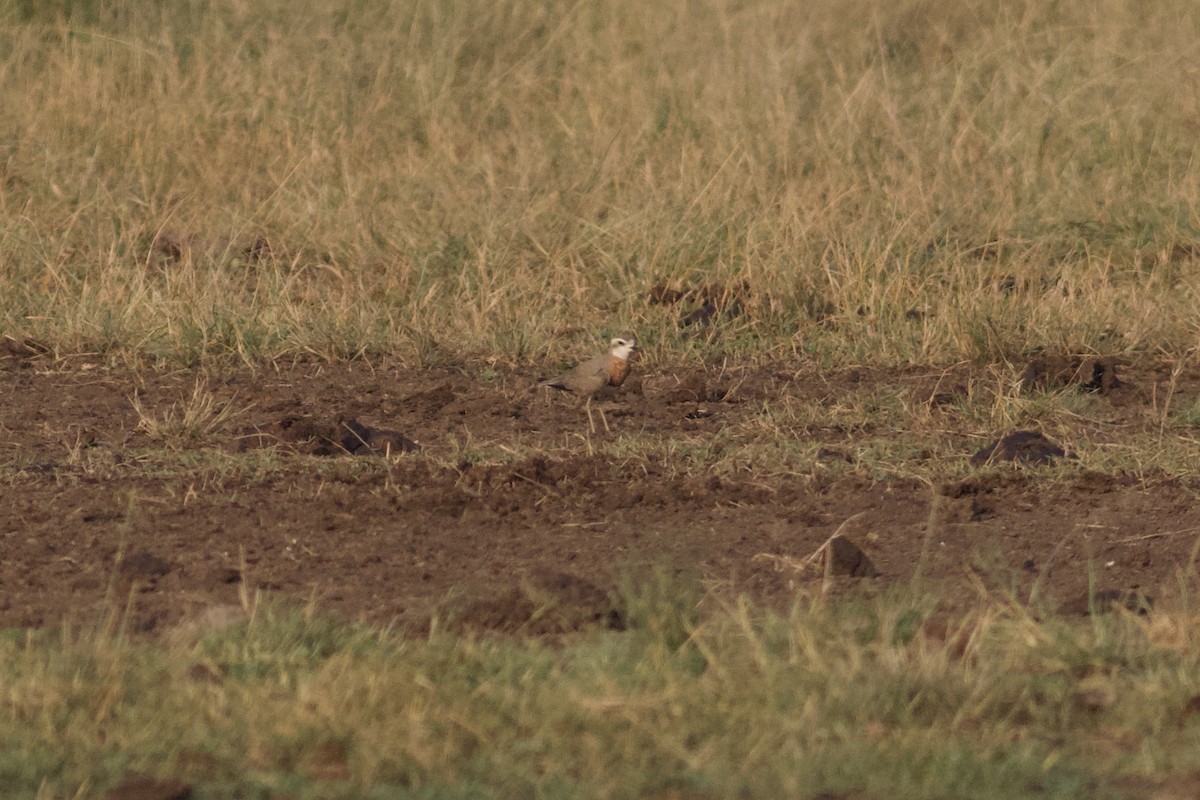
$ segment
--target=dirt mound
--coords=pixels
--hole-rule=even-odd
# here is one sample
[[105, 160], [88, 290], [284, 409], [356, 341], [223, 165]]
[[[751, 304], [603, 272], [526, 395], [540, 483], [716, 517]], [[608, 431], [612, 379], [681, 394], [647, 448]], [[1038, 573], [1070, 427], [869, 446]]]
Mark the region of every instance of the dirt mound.
[[974, 465], [979, 466], [1005, 461], [1032, 464], [1047, 464], [1068, 455], [1062, 448], [1037, 431], [1017, 431], [1001, 437], [973, 455], [970, 462]]

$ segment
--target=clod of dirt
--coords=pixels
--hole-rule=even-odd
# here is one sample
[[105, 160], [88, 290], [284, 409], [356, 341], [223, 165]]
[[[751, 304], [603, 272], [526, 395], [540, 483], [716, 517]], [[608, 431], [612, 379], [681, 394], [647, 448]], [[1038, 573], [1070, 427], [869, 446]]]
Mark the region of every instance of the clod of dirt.
[[1047, 356], [1032, 359], [1023, 371], [1018, 383], [1024, 392], [1050, 389], [1070, 385], [1076, 385], [1087, 391], [1106, 394], [1118, 385], [1115, 359], [1072, 356]]
[[153, 588], [159, 578], [168, 574], [171, 569], [171, 565], [163, 559], [145, 550], [136, 550], [122, 557], [117, 567], [117, 575], [124, 584], [137, 587], [144, 590]]
[[250, 261], [262, 261], [273, 257], [273, 250], [268, 239], [260, 236], [255, 238], [243, 246], [242, 251], [243, 255]]
[[927, 396], [926, 405], [931, 409], [938, 408], [956, 403], [967, 396], [967, 387], [961, 383], [947, 388], [936, 388]]
[[28, 360], [47, 353], [51, 350], [35, 340], [28, 338], [19, 341], [8, 336], [2, 336], [0, 340], [0, 359]]
[[411, 453], [420, 450], [419, 445], [399, 432], [383, 429], [371, 428], [354, 419], [348, 419], [340, 423], [341, 433], [340, 444], [343, 449], [353, 455], [386, 455], [398, 453]]
[[122, 783], [110, 790], [105, 796], [107, 800], [186, 800], [193, 796], [192, 787], [177, 779], [159, 779], [137, 774], [131, 774], [126, 776]]
[[596, 393], [595, 397], [600, 398], [604, 397], [606, 392], [611, 392], [612, 396], [624, 395], [627, 396], [644, 397], [644, 378], [637, 373], [626, 379], [621, 386], [617, 387], [611, 386], [603, 387]]
[[624, 630], [624, 621], [609, 593], [588, 581], [571, 574], [547, 569], [538, 569], [522, 578], [515, 587], [497, 597], [478, 601], [470, 605], [461, 619], [462, 626], [467, 629], [536, 635], [557, 634], [576, 631], [595, 625], [614, 630]]
[[706, 329], [721, 316], [735, 316], [744, 312], [744, 302], [749, 293], [749, 285], [744, 281], [736, 285], [710, 284], [688, 289], [676, 289], [660, 283], [652, 286], [648, 294], [648, 302], [653, 305], [673, 305], [689, 300], [695, 300], [701, 303], [699, 307], [685, 315], [679, 322], [679, 328], [694, 327], [701, 330]]
[[1000, 461], [1011, 461], [1029, 464], [1049, 464], [1055, 459], [1068, 455], [1062, 448], [1037, 431], [1017, 431], [998, 439], [973, 455], [970, 462], [973, 466], [981, 466]]
[[1124, 474], [1118, 475], [1111, 475], [1097, 471], [1089, 470], [1078, 476], [1072, 483], [1073, 487], [1081, 491], [1096, 494], [1110, 493], [1121, 487], [1134, 485], [1138, 480], [1133, 476]]
[[342, 419], [333, 424], [322, 424], [309, 417], [288, 416], [277, 422], [249, 427], [238, 437], [238, 450], [242, 451], [279, 445], [289, 445], [300, 453], [325, 456], [348, 453], [352, 455], [370, 455], [417, 452], [421, 446], [399, 432], [367, 426], [355, 419]]
[[1187, 721], [1187, 719], [1200, 714], [1200, 694], [1193, 694], [1184, 705], [1180, 713], [1181, 723]]
[[154, 253], [164, 256], [173, 261], [181, 260], [191, 248], [190, 237], [173, 230], [162, 230], [155, 237], [152, 243], [151, 248]]
[[436, 387], [413, 394], [404, 399], [402, 404], [405, 408], [419, 413], [424, 416], [433, 416], [457, 399], [457, 394], [449, 382], [443, 382]]
[[1155, 599], [1138, 588], [1128, 589], [1109, 589], [1097, 591], [1091, 595], [1086, 594], [1063, 605], [1064, 613], [1086, 616], [1094, 613], [1105, 613], [1120, 609], [1131, 611], [1141, 615], [1149, 614]]
[[816, 457], [818, 461], [827, 463], [840, 461], [847, 463], [853, 463], [853, 457], [844, 451], [836, 448], [820, 447], [816, 453]]
[[709, 387], [703, 374], [694, 373], [678, 380], [676, 384], [664, 390], [660, 396], [661, 401], [670, 404], [721, 402], [728, 392], [727, 388], [716, 386]]
[[671, 288], [665, 284], [660, 283], [652, 286], [649, 291], [647, 299], [650, 305], [672, 305], [680, 302], [688, 296], [688, 292], [678, 289]]
[[206, 607], [182, 620], [167, 632], [167, 639], [177, 645], [189, 647], [195, 646], [205, 635], [224, 630], [249, 619], [249, 613], [241, 605], [219, 604]]
[[1092, 675], [1082, 679], [1073, 694], [1075, 705], [1082, 711], [1093, 714], [1101, 713], [1111, 707], [1118, 699], [1118, 693], [1110, 678], [1104, 675]]
[[266, 260], [273, 255], [272, 248], [268, 240], [261, 236], [239, 242], [227, 236], [207, 236], [195, 234], [186, 234], [173, 230], [168, 229], [158, 232], [151, 244], [152, 252], [174, 262], [184, 261], [194, 253], [218, 253], [223, 251], [241, 255], [246, 261], [255, 262]]
[[1172, 264], [1200, 259], [1200, 243], [1192, 241], [1178, 241], [1173, 243], [1170, 248], [1160, 253], [1160, 261], [1165, 261]]
[[695, 325], [701, 328], [707, 327], [718, 312], [717, 306], [710, 302], [684, 316], [680, 321], [680, 327], [687, 327]]
[[680, 328], [694, 327], [699, 331], [705, 331], [721, 317], [733, 317], [742, 314], [744, 310], [742, 303], [738, 300], [732, 300], [719, 305], [716, 301], [708, 301], [703, 305], [684, 316], [679, 323]]
[[226, 585], [235, 584], [241, 581], [243, 576], [242, 572], [239, 568], [223, 565], [217, 565], [214, 567], [210, 568], [205, 576], [212, 585]]
[[920, 633], [926, 641], [940, 645], [945, 648], [945, 652], [954, 659], [960, 659], [965, 657], [973, 642], [979, 626], [975, 623], [968, 623], [952, 630], [945, 622], [934, 620], [928, 620], [921, 625]]
[[[1015, 483], [1019, 484], [1022, 480], [1019, 476], [1015, 477], [994, 473], [989, 475], [973, 476], [960, 481], [948, 482], [939, 487], [939, 493], [948, 498], [954, 499], [981, 494], [989, 494]], [[995, 447], [994, 443], [988, 447]]]
[[228, 666], [223, 664], [216, 664], [209, 662], [202, 662], [191, 665], [185, 673], [189, 679], [198, 683], [220, 686], [228, 676]]
[[277, 421], [266, 424], [251, 426], [243, 431], [238, 440], [237, 448], [239, 452], [254, 449], [270, 447], [283, 444], [296, 445], [306, 444], [311, 445], [320, 440], [327, 440], [332, 432], [329, 426], [322, 426], [310, 417], [294, 416], [287, 416]]
[[830, 572], [834, 575], [846, 575], [854, 577], [876, 577], [880, 574], [870, 558], [855, 544], [844, 536], [839, 535], [830, 540], [827, 551]]
[[998, 472], [989, 472], [973, 476], [963, 481], [944, 484], [937, 489], [940, 496], [949, 499], [942, 506], [943, 521], [955, 524], [979, 523], [1003, 515], [1008, 502], [1002, 497], [988, 497], [1004, 489], [1014, 490], [1029, 479], [1018, 474]]
[[996, 516], [996, 512], [994, 506], [990, 504], [982, 502], [977, 498], [971, 498], [969, 521], [973, 522], [977, 522], [992, 518]]
[[[520, 482], [526, 482], [534, 485], [553, 486], [565, 477], [564, 466], [561, 462], [550, 461], [543, 457], [537, 456], [522, 464], [512, 467], [508, 475], [504, 477], [503, 482], [508, 485]], [[463, 470], [470, 469], [471, 464], [466, 464]]]

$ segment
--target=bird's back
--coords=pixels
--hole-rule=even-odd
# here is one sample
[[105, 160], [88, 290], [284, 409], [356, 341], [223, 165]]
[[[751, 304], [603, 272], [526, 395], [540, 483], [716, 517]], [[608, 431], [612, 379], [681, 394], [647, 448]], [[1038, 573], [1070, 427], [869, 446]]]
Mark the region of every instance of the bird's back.
[[[610, 383], [611, 378], [609, 362], [610, 358], [609, 354], [602, 354], [582, 363], [555, 379], [546, 381], [543, 385], [583, 395], [593, 394]], [[629, 369], [626, 364], [625, 371]]]

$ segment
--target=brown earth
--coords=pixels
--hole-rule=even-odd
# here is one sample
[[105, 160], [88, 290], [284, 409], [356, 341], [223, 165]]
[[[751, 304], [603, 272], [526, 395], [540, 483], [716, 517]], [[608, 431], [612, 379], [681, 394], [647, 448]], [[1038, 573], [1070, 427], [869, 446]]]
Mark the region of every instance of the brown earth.
[[[534, 632], [623, 623], [611, 589], [622, 573], [656, 563], [697, 577], [718, 595], [740, 591], [775, 607], [828, 581], [872, 592], [908, 584], [917, 570], [959, 604], [987, 595], [1026, 600], [1033, 592], [1069, 611], [1086, 613], [1089, 579], [1103, 603], [1137, 604], [1129, 595], [1167, 595], [1194, 556], [1200, 524], [1193, 479], [1084, 473], [1048, 481], [1038, 467], [966, 467], [974, 451], [1003, 432], [975, 430], [953, 411], [953, 397], [970, 378], [970, 370], [845, 370], [833, 375], [799, 363], [734, 372], [689, 368], [646, 368], [616, 395], [596, 402], [612, 430], [590, 433], [583, 408], [536, 389], [535, 376], [506, 371], [416, 370], [365, 361], [237, 370], [219, 373], [131, 371], [78, 362], [56, 362], [36, 350], [0, 358], [0, 453], [5, 495], [0, 507], [0, 626], [38, 626], [97, 618], [128, 603], [129, 622], [139, 632], [174, 630], [180, 621], [236, 619], [238, 607], [256, 592], [375, 623], [422, 627], [434, 610], [477, 628]], [[900, 387], [962, 434], [962, 478], [932, 484], [916, 479], [871, 480], [852, 464], [857, 429], [808, 429], [819, 467], [788, 477], [689, 474], [667, 456], [590, 456], [588, 445], [632, 435], [662, 439], [711, 436], [784, 397], [832, 402], [844, 393], [883, 383]], [[198, 383], [238, 411], [217, 434], [192, 441], [139, 427], [139, 411], [159, 420], [178, 413]], [[1113, 414], [1102, 428], [1116, 438], [1163, 392], [1168, 373], [1130, 370], [1103, 399]], [[836, 531], [863, 548], [877, 577], [826, 576], [814, 554]], [[470, 446], [522, 452], [509, 463], [468, 463]], [[1176, 376], [1175, 391], [1188, 397], [1200, 390], [1200, 374]], [[406, 437], [418, 441], [421, 451], [403, 454]], [[370, 437], [379, 447], [354, 446]]]

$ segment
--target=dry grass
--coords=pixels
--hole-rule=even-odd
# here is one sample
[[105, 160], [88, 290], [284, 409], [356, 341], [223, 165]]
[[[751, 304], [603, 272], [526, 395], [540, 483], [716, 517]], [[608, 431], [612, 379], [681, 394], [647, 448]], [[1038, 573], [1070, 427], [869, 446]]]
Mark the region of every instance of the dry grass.
[[238, 408], [232, 400], [220, 400], [208, 388], [203, 379], [196, 381], [190, 395], [174, 403], [160, 415], [143, 407], [139, 396], [135, 393], [129, 400], [138, 419], [138, 428], [146, 433], [153, 442], [175, 449], [191, 445], [204, 444], [227, 426], [229, 421], [248, 411], [246, 407]]
[[[1188, 353], [1200, 328], [1197, 298], [1198, 220], [1196, 9], [1181, 1], [1146, 9], [1119, 2], [970, 2], [661, 3], [469, 2], [228, 2], [142, 5], [83, 0], [6, 6], [0, 31], [0, 215], [0, 332], [46, 340], [60, 353], [96, 350], [118, 358], [259, 359], [306, 351], [333, 358], [382, 349], [420, 363], [484, 356], [514, 361], [553, 355], [616, 330], [636, 328], [653, 357], [812, 355], [817, 359], [887, 364], [1001, 360], [1035, 348], [1129, 354]], [[647, 305], [650, 286], [746, 282], [746, 314], [703, 350], [679, 339], [674, 323], [685, 309]]]

